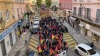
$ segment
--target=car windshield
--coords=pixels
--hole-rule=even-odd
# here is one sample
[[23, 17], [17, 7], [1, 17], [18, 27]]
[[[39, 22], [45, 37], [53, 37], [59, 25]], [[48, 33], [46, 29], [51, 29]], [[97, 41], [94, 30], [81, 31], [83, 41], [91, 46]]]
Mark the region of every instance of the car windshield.
[[89, 54], [92, 55], [96, 53], [93, 49], [89, 49], [91, 50], [88, 50]]
[[39, 21], [37, 18], [35, 21]]
[[37, 25], [39, 24], [35, 24], [33, 25]]

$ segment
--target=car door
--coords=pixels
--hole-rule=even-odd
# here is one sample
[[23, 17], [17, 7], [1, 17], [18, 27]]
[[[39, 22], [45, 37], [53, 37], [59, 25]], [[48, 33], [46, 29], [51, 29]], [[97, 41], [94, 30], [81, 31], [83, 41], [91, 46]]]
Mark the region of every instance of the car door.
[[87, 51], [83, 48], [82, 47], [78, 47], [79, 51], [79, 54], [83, 56], [87, 56], [88, 55]]

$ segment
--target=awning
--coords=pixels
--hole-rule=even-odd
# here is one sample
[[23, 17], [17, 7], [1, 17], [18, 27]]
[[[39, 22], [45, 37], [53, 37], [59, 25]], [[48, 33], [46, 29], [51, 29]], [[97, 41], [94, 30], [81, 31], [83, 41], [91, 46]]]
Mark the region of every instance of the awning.
[[98, 32], [92, 29], [90, 29], [90, 31], [98, 35], [99, 36], [100, 36], [100, 32]]
[[75, 20], [77, 19], [73, 17], [69, 17], [71, 18], [70, 19]]
[[84, 25], [80, 23], [79, 26], [81, 27], [85, 26]]

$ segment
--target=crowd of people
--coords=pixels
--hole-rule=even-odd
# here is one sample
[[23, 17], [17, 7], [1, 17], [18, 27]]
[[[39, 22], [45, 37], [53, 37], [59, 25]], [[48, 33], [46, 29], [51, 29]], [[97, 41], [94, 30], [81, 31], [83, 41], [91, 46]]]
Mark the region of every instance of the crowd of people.
[[58, 54], [65, 50], [67, 51], [68, 50], [68, 46], [67, 42], [64, 42], [63, 39], [63, 27], [62, 29], [63, 24], [59, 24], [57, 20], [56, 19], [52, 19], [49, 15], [49, 17], [43, 18], [42, 17], [39, 23], [39, 26], [37, 34], [38, 34], [39, 38], [39, 43], [38, 50], [39, 56], [58, 56]]

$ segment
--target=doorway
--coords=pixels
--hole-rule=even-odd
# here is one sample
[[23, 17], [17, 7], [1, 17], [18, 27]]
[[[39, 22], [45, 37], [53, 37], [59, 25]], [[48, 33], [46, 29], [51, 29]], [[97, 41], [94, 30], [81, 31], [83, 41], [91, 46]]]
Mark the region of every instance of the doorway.
[[13, 44], [12, 33], [9, 34], [9, 35], [11, 47], [13, 46]]
[[1, 44], [2, 55], [5, 56], [6, 56], [6, 54], [5, 43], [3, 39], [0, 44]]

